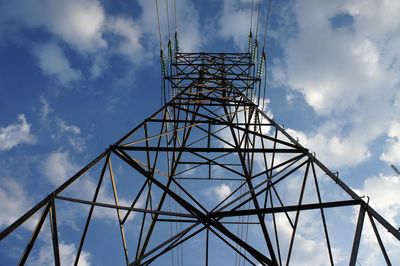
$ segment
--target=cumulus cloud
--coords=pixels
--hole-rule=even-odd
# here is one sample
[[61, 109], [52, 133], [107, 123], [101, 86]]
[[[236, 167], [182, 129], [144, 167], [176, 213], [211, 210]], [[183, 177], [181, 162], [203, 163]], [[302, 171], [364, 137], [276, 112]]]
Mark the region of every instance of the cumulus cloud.
[[[64, 151], [54, 151], [47, 156], [42, 166], [43, 172], [52, 186], [54, 187], [58, 187], [80, 170], [81, 166], [76, 162], [68, 152]], [[85, 199], [92, 200], [97, 183], [93, 179], [90, 174], [84, 174], [68, 188], [64, 191], [70, 195], [70, 196]], [[110, 182], [104, 181], [100, 190], [97, 201], [109, 204], [115, 204]], [[107, 208], [98, 207], [94, 213], [94, 217], [100, 219], [107, 219], [114, 220], [117, 218], [115, 210]], [[120, 196], [119, 199], [119, 205], [128, 207], [132, 204], [129, 200]], [[140, 198], [135, 206], [136, 207], [141, 207], [144, 203], [144, 199]], [[130, 219], [134, 218], [135, 214], [131, 213]], [[104, 179], [108, 179], [108, 170]], [[124, 214], [125, 210], [120, 212]]]
[[222, 183], [222, 184], [208, 188], [206, 192], [206, 194], [211, 200], [216, 201], [221, 201], [228, 197], [232, 192], [232, 190], [230, 186], [224, 183]]
[[[38, 255], [32, 259], [31, 265], [38, 266], [47, 266], [54, 265], [54, 260], [53, 256], [51, 243], [46, 243], [39, 251]], [[60, 265], [73, 265], [76, 255], [76, 248], [74, 244], [67, 244], [63, 242], [59, 243], [60, 260]], [[90, 253], [86, 251], [82, 251], [80, 255], [79, 262], [78, 266], [90, 266], [91, 262], [90, 257], [91, 257]]]
[[67, 86], [73, 82], [78, 81], [81, 77], [80, 71], [72, 68], [66, 56], [62, 50], [57, 44], [53, 43], [49, 43], [36, 46], [33, 52], [37, 59], [39, 67], [45, 75], [53, 77], [61, 84]]
[[135, 23], [131, 18], [116, 17], [110, 19], [108, 23], [108, 29], [120, 38], [122, 39], [117, 45], [117, 52], [129, 58], [138, 58], [142, 56], [143, 51], [140, 53], [142, 46], [139, 40], [141, 33], [138, 27]]
[[27, 194], [21, 185], [13, 179], [9, 178], [1, 178], [0, 181], [0, 227], [8, 226], [16, 220], [29, 208], [31, 203]]
[[393, 224], [395, 224], [396, 218], [400, 213], [400, 196], [398, 192], [400, 188], [400, 177], [396, 176], [386, 176], [383, 175], [379, 176], [374, 176], [366, 179], [361, 189], [357, 190], [358, 194], [363, 195], [368, 195], [370, 198], [370, 205], [377, 209], [379, 213], [383, 215], [387, 220]]
[[61, 185], [64, 182], [76, 172], [80, 169], [78, 166], [70, 160], [69, 152], [64, 152], [56, 151], [48, 155], [44, 162], [43, 167], [44, 173], [47, 178], [52, 185], [57, 186]]
[[331, 167], [350, 166], [355, 165], [369, 158], [371, 155], [362, 139], [358, 139], [355, 135], [354, 138], [338, 136], [329, 132], [324, 132], [321, 128], [320, 132], [305, 133], [299, 130], [287, 129], [286, 131], [293, 137], [298, 139], [301, 145], [308, 148], [311, 152], [315, 152], [317, 157], [322, 161]]
[[[235, 0], [224, 0], [222, 4], [221, 14], [218, 19], [218, 31], [223, 38], [228, 39], [232, 39], [238, 47], [243, 48], [247, 45], [247, 37], [249, 33], [250, 26], [251, 8], [251, 1]], [[256, 19], [256, 13], [253, 9], [253, 24]], [[258, 1], [255, 1], [255, 6], [258, 6]]]
[[[306, 232], [312, 228], [315, 230], [322, 230], [319, 214], [315, 212], [310, 213], [302, 213], [300, 216], [299, 222], [295, 237], [294, 245], [290, 260], [291, 264], [300, 265], [326, 265], [329, 260], [326, 244], [322, 235], [316, 232]], [[279, 230], [279, 239], [281, 247], [288, 247], [289, 245], [293, 230], [285, 215], [277, 213], [276, 218]], [[343, 263], [345, 259], [340, 249], [336, 248], [332, 248], [333, 255], [335, 263], [338, 264]], [[281, 249], [283, 262], [287, 260], [286, 249]]]
[[385, 149], [385, 151], [381, 154], [380, 159], [388, 163], [396, 165], [400, 163], [400, 122], [394, 122], [389, 128], [387, 135], [388, 137]]
[[[354, 190], [360, 195], [364, 195], [369, 196], [370, 200], [369, 204], [394, 226], [399, 224], [395, 222], [400, 218], [400, 196], [398, 192], [400, 188], [400, 176], [382, 175], [367, 178], [364, 182], [360, 189]], [[384, 263], [378, 260], [382, 258], [381, 252], [377, 245], [376, 237], [369, 220], [367, 216], [365, 217], [362, 244], [366, 247], [361, 250], [359, 257], [362, 258], [363, 265], [376, 265]], [[379, 231], [392, 262], [400, 261], [400, 256], [398, 252], [400, 246], [397, 240], [389, 233], [385, 229], [381, 229], [377, 222]]]
[[0, 151], [10, 150], [16, 146], [22, 144], [36, 144], [36, 138], [31, 132], [31, 125], [28, 123], [24, 114], [19, 114], [18, 117], [19, 123], [12, 124], [4, 127], [0, 127]]
[[[280, 41], [284, 50], [284, 60], [274, 62], [274, 80], [291, 90], [302, 94], [306, 103], [311, 106], [317, 115], [324, 119], [316, 130], [303, 133], [311, 144], [316, 143], [317, 149], [328, 150], [329, 160], [338, 166], [357, 164], [371, 157], [369, 143], [386, 133], [391, 123], [399, 114], [399, 109], [394, 100], [398, 92], [399, 78], [397, 74], [399, 67], [399, 49], [394, 49], [394, 44], [400, 32], [398, 17], [393, 15], [394, 10], [399, 10], [399, 5], [391, 1], [338, 1], [332, 2], [304, 1], [296, 5], [291, 5], [291, 14], [286, 13], [283, 21], [296, 24], [296, 28], [283, 26], [279, 35], [284, 37]], [[340, 16], [346, 16], [350, 18], [344, 22]], [[353, 152], [353, 159], [348, 155], [348, 151]], [[343, 21], [340, 25], [334, 21]], [[369, 26], [373, 20], [375, 26]]]
[[[183, 1], [179, 1], [176, 6], [178, 30], [180, 47], [181, 51], [188, 52], [198, 51], [204, 43], [206, 38], [202, 33], [202, 29], [199, 20], [199, 14], [193, 0], [185, 0]], [[138, 0], [142, 10], [141, 16], [138, 21], [141, 29], [143, 29], [144, 35], [148, 35], [154, 44], [158, 44], [158, 38], [157, 18], [155, 15], [155, 5], [153, 1]], [[166, 5], [165, 1], [159, 1], [160, 19], [160, 24], [162, 28], [162, 32], [164, 33], [164, 43], [167, 43], [168, 22], [166, 14], [165, 16]], [[175, 29], [173, 23], [173, 7], [172, 4], [169, 8], [170, 12], [170, 26], [173, 33]], [[152, 49], [156, 49], [158, 56], [158, 46], [153, 46]]]
[[[100, 1], [96, 0], [78, 0], [64, 1], [60, 0], [52, 1], [40, 0], [33, 3], [27, 3], [21, 0], [0, 3], [0, 27], [2, 35], [12, 34], [5, 29], [13, 27], [14, 31], [29, 29], [42, 30], [49, 34], [53, 43], [35, 46], [34, 53], [38, 59], [39, 66], [45, 75], [57, 78], [61, 85], [66, 85], [83, 77], [80, 70], [71, 68], [66, 52], [75, 54], [79, 60], [83, 60], [86, 65], [91, 65], [88, 69], [90, 79], [99, 78], [110, 65], [113, 57], [119, 57], [135, 65], [145, 61], [142, 59], [158, 56], [158, 42], [157, 21], [154, 2], [150, 1], [138, 1], [140, 9], [135, 18], [117, 14], [108, 14]], [[176, 6], [178, 24], [183, 26], [179, 28], [181, 49], [188, 52], [198, 50], [204, 42], [199, 21], [199, 14], [192, 0], [182, 1]], [[162, 11], [161, 20], [163, 32], [167, 33], [167, 18]], [[19, 44], [30, 43], [35, 44], [36, 40], [29, 40], [29, 37], [23, 37], [19, 34]], [[173, 5], [170, 1], [170, 20], [171, 30], [174, 31]], [[166, 2], [160, 1], [160, 10], [166, 10]], [[82, 68], [82, 73], [87, 69]]]
[[94, 51], [107, 45], [106, 41], [103, 39], [101, 30], [105, 19], [104, 9], [97, 0], [83, 0], [61, 1], [48, 1], [42, 0], [34, 2], [19, 1], [11, 1], [3, 2], [0, 7], [2, 20], [6, 22], [10, 20], [17, 21], [22, 26], [30, 28], [43, 28], [55, 35], [76, 49], [87, 52]]

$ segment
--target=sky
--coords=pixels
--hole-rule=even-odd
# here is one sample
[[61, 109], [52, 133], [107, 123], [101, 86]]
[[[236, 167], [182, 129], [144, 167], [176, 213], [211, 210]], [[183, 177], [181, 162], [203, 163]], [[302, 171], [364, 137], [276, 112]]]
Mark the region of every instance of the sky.
[[[160, 84], [159, 39], [154, 1], [138, 0], [70, 0], [0, 1], [0, 230], [5, 228], [93, 158], [160, 107]], [[310, 1], [273, 1], [267, 41], [267, 81], [268, 113], [304, 146], [309, 148], [334, 172], [339, 171], [341, 178], [360, 195], [368, 195], [373, 206], [397, 228], [400, 224], [400, 179], [389, 165], [400, 167], [400, 28], [400, 2], [388, 0]], [[247, 51], [247, 36], [249, 31], [251, 7], [251, 0], [176, 0], [179, 38], [181, 51]], [[160, 1], [162, 36], [165, 46], [168, 35], [165, 1]], [[66, 241], [62, 245], [62, 258], [67, 266], [77, 245]], [[226, 195], [230, 190], [229, 184], [222, 184], [206, 192], [218, 197]], [[15, 258], [12, 253], [0, 249], [0, 265], [6, 265]], [[46, 253], [38, 251], [32, 265], [49, 265]], [[82, 265], [99, 265], [94, 256], [88, 252], [83, 255]], [[261, 22], [265, 20], [267, 1], [262, 1]], [[363, 265], [374, 265], [373, 260], [365, 258]], [[100, 218], [108, 219], [104, 213]]]

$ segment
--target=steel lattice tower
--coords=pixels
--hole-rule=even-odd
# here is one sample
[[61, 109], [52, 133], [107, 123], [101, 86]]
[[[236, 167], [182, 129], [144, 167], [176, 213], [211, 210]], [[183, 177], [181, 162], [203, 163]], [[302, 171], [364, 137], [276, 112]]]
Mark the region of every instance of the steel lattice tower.
[[[114, 232], [120, 238], [115, 250], [121, 254], [126, 265], [271, 265], [299, 264], [298, 256], [306, 236], [303, 228], [316, 230], [314, 241], [323, 247], [324, 253], [315, 257], [324, 256], [327, 265], [336, 264], [335, 247], [343, 244], [347, 249], [344, 264], [356, 265], [364, 231], [368, 229], [372, 232], [383, 261], [390, 265], [391, 254], [385, 249], [386, 241], [400, 241], [400, 233], [364, 200], [349, 188], [337, 175], [331, 171], [260, 108], [260, 77], [250, 53], [177, 53], [164, 79], [165, 97], [170, 99], [164, 106], [119, 140], [1, 233], [0, 240], [5, 241], [10, 234], [32, 219], [36, 219], [36, 226], [20, 257], [19, 266], [28, 261], [39, 234], [47, 234], [52, 244], [55, 266], [60, 264], [60, 213], [63, 209], [78, 208], [84, 215], [77, 240], [75, 265], [77, 265], [90, 237], [103, 234], [102, 230], [93, 231], [96, 210], [109, 209], [115, 217]], [[93, 191], [81, 194], [79, 183], [93, 181]], [[357, 218], [354, 224], [339, 217], [355, 213]], [[112, 201], [101, 196], [102, 191], [111, 191]], [[314, 224], [304, 224], [301, 217], [308, 217]], [[351, 232], [339, 231], [347, 226], [354, 228]], [[219, 198], [211, 198], [217, 187]]]

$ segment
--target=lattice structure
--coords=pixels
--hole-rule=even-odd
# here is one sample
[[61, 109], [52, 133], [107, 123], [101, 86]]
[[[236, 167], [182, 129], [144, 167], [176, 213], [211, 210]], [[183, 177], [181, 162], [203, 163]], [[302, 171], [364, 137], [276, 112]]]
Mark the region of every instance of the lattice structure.
[[[120, 239], [107, 251], [121, 257], [114, 265], [278, 265], [301, 264], [305, 241], [314, 243], [319, 253], [314, 255], [316, 260], [322, 257], [326, 264], [356, 265], [363, 238], [368, 230], [379, 251], [378, 255], [390, 266], [392, 254], [384, 247], [400, 240], [400, 233], [354, 192], [312, 154], [260, 109], [260, 79], [256, 74], [257, 70], [249, 53], [177, 53], [165, 81], [165, 87], [173, 97], [159, 110], [127, 134], [1, 233], [0, 240], [5, 241], [22, 226], [33, 219], [37, 224], [19, 260], [19, 266], [28, 262], [33, 249], [42, 238], [48, 237], [52, 243], [55, 266], [60, 264], [60, 242], [65, 233], [60, 233], [64, 216], [59, 213], [77, 207], [82, 222], [77, 230], [75, 266], [77, 265], [83, 251], [88, 250], [96, 258], [94, 243], [99, 247], [112, 239], [98, 241], [92, 238], [99, 238], [109, 230]], [[103, 209], [109, 209], [108, 215], [115, 215], [114, 223], [102, 223], [100, 217]], [[84, 183], [93, 184], [93, 192], [81, 191]], [[337, 255], [338, 246], [345, 252]], [[352, 216], [357, 217], [356, 221], [350, 220]], [[46, 218], [51, 226], [46, 226]]]

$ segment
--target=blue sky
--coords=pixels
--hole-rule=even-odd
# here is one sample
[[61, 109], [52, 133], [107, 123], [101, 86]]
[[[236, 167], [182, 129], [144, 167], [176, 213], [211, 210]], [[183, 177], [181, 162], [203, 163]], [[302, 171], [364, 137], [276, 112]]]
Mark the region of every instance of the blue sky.
[[[96, 0], [46, 1], [0, 0], [0, 229], [4, 228], [126, 132], [160, 107], [160, 77], [158, 36], [154, 1], [126, 0], [104, 1]], [[396, 1], [273, 1], [269, 33], [267, 41], [268, 85], [268, 112], [305, 146], [316, 152], [318, 157], [361, 195], [369, 195], [373, 206], [397, 228], [400, 224], [400, 177], [396, 176], [390, 165], [400, 166], [400, 25], [400, 3]], [[251, 0], [177, 0], [178, 29], [182, 51], [246, 51], [250, 19]], [[164, 1], [160, 1], [161, 19], [164, 41], [168, 34]], [[15, 260], [14, 256], [0, 249], [0, 264]], [[72, 241], [63, 243], [66, 258], [76, 248]], [[87, 252], [86, 265], [98, 265], [98, 258]], [[35, 264], [46, 264], [45, 255], [37, 251]], [[210, 192], [216, 197], [227, 189], [223, 184]], [[363, 265], [374, 264], [373, 258], [366, 258]], [[264, 16], [267, 4], [263, 0], [262, 7]]]

